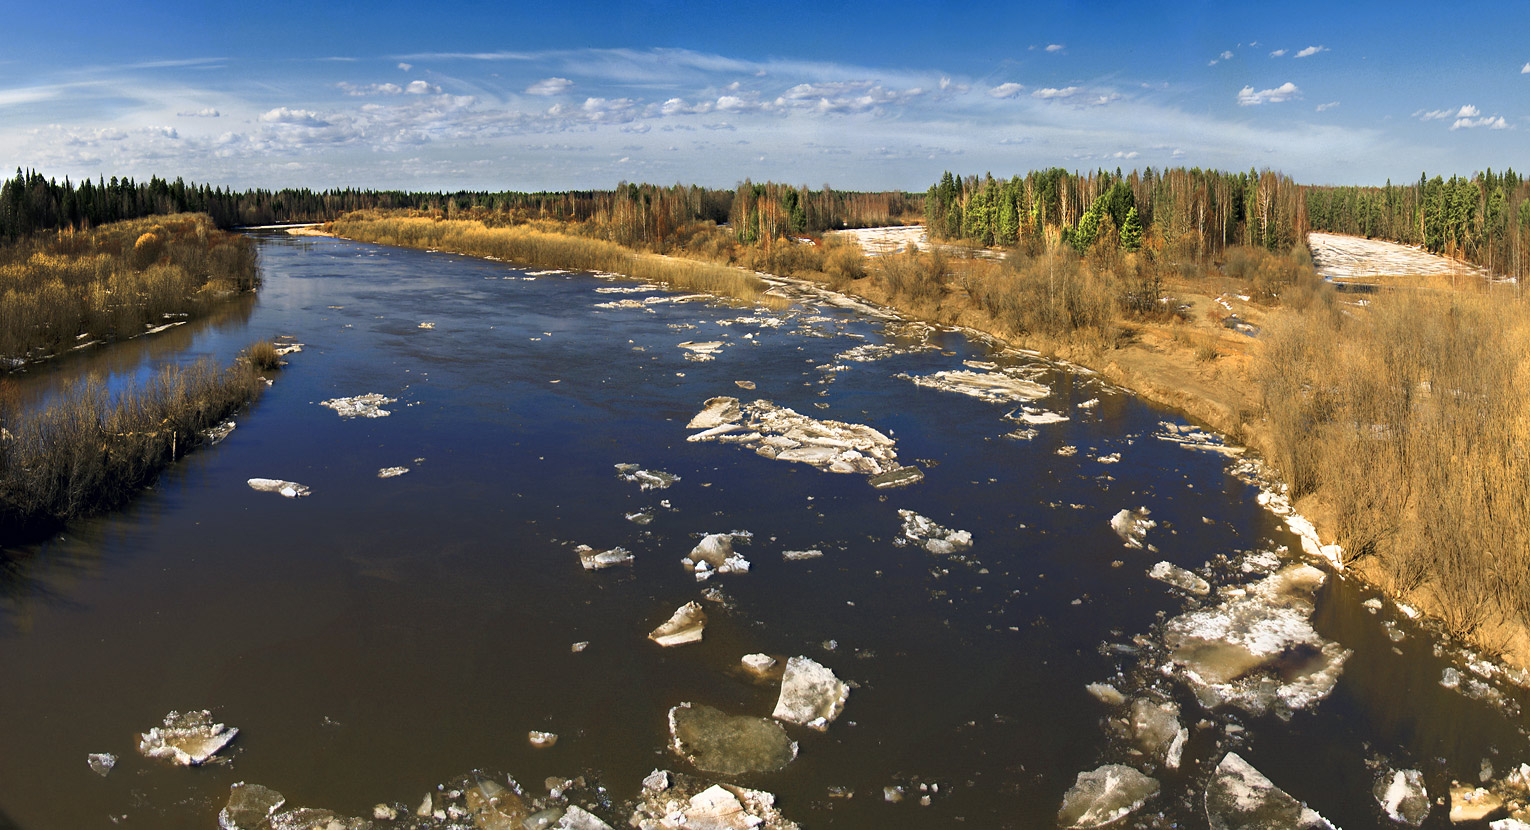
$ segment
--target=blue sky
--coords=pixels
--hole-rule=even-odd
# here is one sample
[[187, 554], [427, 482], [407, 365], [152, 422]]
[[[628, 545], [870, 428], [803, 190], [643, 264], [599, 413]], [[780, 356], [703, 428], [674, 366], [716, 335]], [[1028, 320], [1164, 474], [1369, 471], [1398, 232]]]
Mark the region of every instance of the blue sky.
[[1055, 165], [1078, 170], [1175, 166], [1276, 169], [1302, 182], [1375, 184], [1503, 167], [1530, 169], [1530, 3], [1229, 4], [881, 2], [842, 5], [714, 2], [524, 3], [95, 3], [6, 1], [7, 34], [0, 55], [0, 171], [32, 166], [50, 177], [175, 176], [241, 188], [282, 186], [514, 190], [608, 188], [623, 180], [730, 186], [746, 177], [852, 189], [925, 188], [944, 171], [1007, 175]]

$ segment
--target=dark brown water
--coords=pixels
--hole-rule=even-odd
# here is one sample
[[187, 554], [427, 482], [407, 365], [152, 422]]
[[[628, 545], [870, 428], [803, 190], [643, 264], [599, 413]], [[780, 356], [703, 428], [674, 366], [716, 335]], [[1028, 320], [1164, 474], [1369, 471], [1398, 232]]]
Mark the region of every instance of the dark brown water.
[[[655, 295], [596, 293], [621, 284], [578, 273], [536, 276], [506, 264], [327, 240], [262, 243], [265, 284], [257, 301], [209, 321], [68, 359], [10, 385], [23, 400], [44, 400], [61, 379], [96, 373], [122, 382], [167, 361], [230, 357], [253, 339], [289, 334], [306, 346], [227, 441], [189, 457], [122, 513], [78, 524], [46, 543], [0, 547], [0, 828], [211, 828], [233, 781], [264, 783], [296, 803], [367, 816], [378, 801], [415, 803], [437, 784], [475, 768], [509, 773], [532, 789], [548, 775], [592, 775], [620, 803], [652, 768], [688, 769], [669, 749], [665, 712], [682, 701], [768, 716], [777, 694], [734, 671], [742, 654], [809, 655], [855, 685], [844, 715], [823, 734], [794, 729], [802, 754], [783, 771], [736, 780], [777, 794], [785, 814], [811, 827], [1047, 827], [1077, 773], [1126, 756], [1085, 684], [1112, 681], [1130, 694], [1155, 676], [1131, 640], [1185, 609], [1185, 598], [1144, 574], [1160, 558], [1236, 582], [1242, 553], [1300, 546], [1222, 457], [1156, 439], [1173, 417], [1084, 375], [1036, 363], [1053, 394], [1038, 405], [1069, 416], [1026, 441], [1009, 438], [1013, 406], [916, 386], [894, 376], [961, 368], [963, 360], [1034, 364], [949, 331], [932, 335], [933, 349], [862, 363], [835, 360], [847, 348], [888, 340], [883, 320], [802, 304], [778, 314], [703, 302], [601, 310], [594, 304]], [[1318, 598], [1318, 632], [1354, 651], [1332, 696], [1289, 720], [1200, 707], [1186, 690], [1159, 678], [1192, 729], [1186, 764], [1136, 819], [1153, 826], [1205, 826], [1197, 805], [1209, 769], [1231, 747], [1280, 785], [1343, 827], [1387, 826], [1369, 792], [1382, 765], [1474, 780], [1484, 757], [1502, 772], [1530, 758], [1511, 690], [1504, 705], [1440, 687], [1443, 661], [1429, 637], [1405, 622], [1395, 645], [1354, 586], [1333, 577]], [[925, 468], [925, 481], [896, 491], [719, 443], [686, 443], [686, 421], [715, 395], [767, 399], [812, 416], [868, 424], [897, 438], [899, 458]], [[206, 709], [241, 730], [229, 766], [175, 769], [136, 755], [136, 736], [173, 709]], [[678, 563], [701, 533], [750, 530], [752, 571], [699, 584]], [[895, 545], [901, 507], [974, 535], [967, 562]], [[678, 606], [714, 586], [724, 590], [701, 643], [661, 650], [645, 636]], [[388, 418], [343, 420], [318, 401], [373, 391], [397, 398]], [[1115, 512], [1150, 507], [1156, 553], [1125, 548], [1108, 523]], [[635, 566], [586, 573], [571, 550], [576, 543], [633, 550]], [[668, 490], [643, 491], [615, 475], [623, 461], [681, 476]], [[291, 478], [313, 489], [297, 501], [248, 489], [249, 477]], [[725, 341], [715, 361], [687, 362], [679, 341]], [[103, 779], [85, 765], [88, 752], [116, 753], [119, 766]], [[881, 796], [885, 785], [912, 785], [916, 796], [892, 805]], [[528, 729], [560, 734], [551, 750], [528, 746]], [[821, 548], [818, 560], [783, 562], [782, 550]], [[918, 783], [939, 785], [928, 807], [917, 804]], [[646, 528], [623, 517], [642, 508], [656, 511]], [[377, 469], [398, 464], [412, 472], [383, 481]]]

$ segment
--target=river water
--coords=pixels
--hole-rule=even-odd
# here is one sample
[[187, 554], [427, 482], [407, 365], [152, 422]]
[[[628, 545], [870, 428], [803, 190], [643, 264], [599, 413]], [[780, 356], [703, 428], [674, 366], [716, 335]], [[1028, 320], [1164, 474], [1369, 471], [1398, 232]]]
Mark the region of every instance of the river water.
[[[1164, 786], [1131, 820], [1145, 826], [1206, 826], [1201, 793], [1219, 758], [1232, 749], [1286, 790], [1342, 827], [1390, 826], [1370, 792], [1383, 769], [1421, 769], [1438, 796], [1449, 778], [1476, 781], [1484, 758], [1501, 774], [1530, 758], [1514, 686], [1467, 679], [1451, 690], [1439, 682], [1458, 655], [1351, 583], [1331, 576], [1316, 596], [1310, 622], [1323, 639], [1351, 652], [1330, 695], [1302, 709], [1256, 715], [1231, 705], [1208, 709], [1164, 667], [1164, 621], [1219, 601], [1190, 596], [1146, 575], [1161, 560], [1201, 573], [1216, 588], [1253, 581], [1299, 557], [1300, 543], [1228, 457], [1162, 439], [1185, 421], [1084, 374], [949, 331], [928, 331], [810, 299], [777, 313], [704, 300], [597, 309], [597, 304], [672, 296], [592, 274], [553, 274], [455, 255], [263, 235], [260, 297], [210, 320], [71, 358], [7, 382], [21, 400], [46, 400], [61, 380], [91, 374], [124, 382], [168, 361], [230, 357], [254, 338], [287, 335], [305, 346], [224, 443], [191, 455], [122, 512], [73, 525], [51, 540], [0, 548], [0, 828], [211, 828], [234, 781], [265, 783], [298, 804], [369, 816], [378, 801], [412, 806], [437, 785], [472, 769], [511, 775], [537, 795], [546, 776], [588, 775], [617, 805], [637, 795], [650, 769], [691, 770], [670, 750], [666, 711], [684, 701], [769, 717], [778, 691], [737, 671], [745, 653], [811, 657], [853, 685], [844, 714], [822, 734], [791, 726], [801, 756], [782, 771], [724, 779], [776, 793], [783, 813], [809, 827], [1050, 827], [1076, 774], [1113, 761], [1140, 766]], [[768, 400], [812, 417], [869, 425], [895, 439], [899, 461], [924, 470], [923, 482], [878, 491], [865, 478], [764, 457], [739, 444], [687, 441], [687, 423], [709, 397]], [[181, 769], [137, 755], [136, 737], [172, 710], [204, 709], [241, 730], [227, 764]], [[1121, 712], [1085, 691], [1092, 682], [1178, 704], [1188, 737], [1178, 771], [1135, 753], [1110, 724]], [[1067, 417], [1016, 439], [1018, 405], [918, 386], [904, 377], [968, 368], [1023, 374], [1051, 391], [1031, 407]], [[748, 530], [751, 571], [698, 582], [679, 562], [703, 533]], [[899, 543], [902, 508], [972, 534], [972, 548], [952, 557]], [[646, 634], [693, 598], [709, 615], [703, 642], [665, 649]], [[384, 419], [343, 419], [319, 401], [374, 392], [398, 399]], [[633, 551], [633, 565], [586, 572], [572, 548], [579, 544]], [[1146, 507], [1156, 523], [1134, 549], [1110, 525], [1118, 511]], [[616, 472], [623, 462], [680, 476], [668, 489], [643, 490]], [[251, 490], [249, 477], [292, 479], [313, 489], [301, 500]], [[681, 341], [722, 341], [713, 361], [688, 360]], [[89, 752], [120, 758], [104, 779], [86, 767]], [[554, 748], [531, 747], [528, 730], [558, 733]], [[854, 347], [885, 345], [864, 362], [838, 357]], [[787, 562], [782, 551], [821, 549], [821, 558]], [[408, 474], [382, 480], [379, 468], [410, 467]], [[910, 794], [898, 804], [883, 799], [893, 785]]]

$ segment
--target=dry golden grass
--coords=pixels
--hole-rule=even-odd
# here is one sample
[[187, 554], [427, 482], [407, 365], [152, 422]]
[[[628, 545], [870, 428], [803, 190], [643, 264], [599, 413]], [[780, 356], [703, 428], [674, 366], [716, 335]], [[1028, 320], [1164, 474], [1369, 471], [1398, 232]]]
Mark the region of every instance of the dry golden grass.
[[133, 336], [164, 320], [167, 315], [197, 315], [228, 292], [253, 289], [257, 283], [256, 254], [252, 240], [216, 230], [207, 216], [180, 214], [116, 223], [85, 232], [65, 231], [0, 247], [0, 359], [25, 360], [56, 353], [82, 339], [107, 340]]

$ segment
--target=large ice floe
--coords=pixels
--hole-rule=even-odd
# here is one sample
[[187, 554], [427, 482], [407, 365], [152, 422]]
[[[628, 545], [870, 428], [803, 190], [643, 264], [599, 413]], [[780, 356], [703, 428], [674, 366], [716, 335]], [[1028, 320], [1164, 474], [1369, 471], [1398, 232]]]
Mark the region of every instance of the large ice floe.
[[1148, 517], [1151, 511], [1145, 507], [1141, 507], [1136, 510], [1123, 509], [1114, 514], [1110, 521], [1110, 526], [1122, 539], [1127, 548], [1155, 550], [1152, 546], [1146, 544], [1146, 535], [1157, 523]]
[[1230, 752], [1219, 763], [1205, 793], [1205, 805], [1209, 826], [1214, 830], [1333, 830], [1333, 826], [1320, 815], [1278, 787], [1240, 756]]
[[1115, 823], [1141, 808], [1146, 802], [1158, 793], [1160, 786], [1157, 780], [1127, 766], [1116, 764], [1108, 764], [1092, 771], [1079, 773], [1074, 785], [1065, 795], [1057, 816], [1058, 826], [1066, 828], [1098, 828]]
[[678, 608], [672, 616], [649, 634], [649, 639], [662, 646], [667, 647], [701, 641], [707, 619], [705, 613], [697, 602], [691, 601]]
[[750, 445], [760, 455], [778, 460], [801, 462], [831, 472], [869, 475], [874, 486], [889, 487], [912, 483], [924, 477], [916, 468], [898, 465], [894, 440], [870, 426], [814, 418], [763, 400], [741, 405], [735, 397], [714, 397], [706, 401], [702, 410], [689, 423], [688, 428], [703, 430], [690, 436], [687, 441], [717, 441]]
[[292, 481], [264, 478], [249, 478], [246, 483], [250, 488], [260, 492], [272, 492], [277, 493], [287, 498], [297, 498], [306, 496], [310, 494], [310, 487]]
[[138, 747], [141, 754], [150, 758], [166, 759], [183, 766], [198, 766], [209, 762], [220, 751], [233, 741], [239, 730], [214, 721], [208, 709], [183, 712], [172, 711], [165, 716], [162, 725], [140, 734]]
[[1166, 622], [1163, 635], [1174, 675], [1187, 685], [1207, 709], [1229, 704], [1256, 715], [1272, 712], [1287, 720], [1293, 711], [1309, 707], [1325, 698], [1333, 689], [1351, 652], [1319, 636], [1312, 626], [1313, 596], [1327, 578], [1321, 570], [1305, 564], [1292, 564], [1248, 587], [1223, 588], [1221, 604], [1187, 612]]
[[606, 550], [597, 550], [587, 545], [580, 544], [575, 549], [575, 553], [579, 556], [582, 567], [587, 570], [596, 570], [621, 565], [632, 565], [634, 555], [620, 546]]
[[1020, 374], [1019, 370], [994, 371], [945, 370], [926, 375], [916, 376], [901, 373], [897, 377], [908, 380], [919, 386], [958, 393], [995, 403], [1026, 403], [1042, 399], [1051, 394], [1050, 388]]
[[642, 490], [659, 489], [666, 489], [676, 481], [680, 480], [680, 476], [662, 471], [640, 469], [638, 464], [628, 463], [621, 463], [614, 465], [619, 477], [625, 481], [639, 484]]
[[772, 715], [776, 719], [822, 731], [843, 712], [849, 691], [849, 686], [837, 678], [832, 670], [805, 656], [799, 656], [788, 659], [783, 677], [781, 691]]
[[387, 397], [378, 393], [368, 393], [362, 395], [329, 399], [321, 402], [320, 405], [330, 408], [343, 418], [351, 418], [355, 417], [376, 418], [389, 416], [391, 412], [381, 407], [387, 404], [397, 403], [397, 399]]
[[668, 716], [672, 749], [699, 770], [727, 775], [775, 771], [784, 767], [797, 757], [797, 745], [780, 724], [771, 719], [747, 715], [730, 715], [712, 707], [686, 702], [672, 708]]

